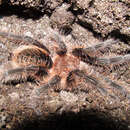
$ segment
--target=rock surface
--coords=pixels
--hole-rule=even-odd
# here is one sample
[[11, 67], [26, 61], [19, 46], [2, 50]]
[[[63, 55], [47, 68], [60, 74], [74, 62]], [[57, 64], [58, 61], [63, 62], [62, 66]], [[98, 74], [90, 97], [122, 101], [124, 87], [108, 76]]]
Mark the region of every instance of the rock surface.
[[[41, 0], [0, 0], [0, 31], [23, 36], [29, 36], [36, 39], [49, 48], [53, 57], [54, 52], [54, 48], [52, 47], [53, 41], [49, 38], [55, 34], [58, 35], [63, 39], [69, 49], [71, 49], [70, 47], [78, 44], [87, 47], [104, 40], [104, 39], [111, 38], [119, 39], [119, 43], [113, 46], [113, 47], [109, 52], [104, 54], [105, 57], [109, 56], [130, 54], [130, 13], [129, 15], [130, 8], [130, 4], [129, 0], [79, 0]], [[30, 82], [21, 84], [13, 85], [10, 86], [1, 84], [0, 87], [0, 129], [7, 130], [41, 129], [56, 129], [60, 130], [62, 129], [66, 130], [74, 128], [79, 129], [89, 129], [122, 130], [130, 130], [130, 65], [128, 63], [127, 69], [124, 65], [110, 74], [108, 76], [119, 84], [124, 86], [129, 92], [128, 99], [122, 93], [117, 96], [119, 96], [119, 100], [103, 96], [95, 89], [93, 89], [88, 93], [83, 92], [75, 93], [64, 91], [56, 92], [51, 89], [48, 90], [44, 93], [38, 95], [34, 92], [39, 86]], [[8, 63], [8, 58], [12, 50], [18, 47], [12, 41], [0, 36], [0, 63], [1, 71], [4, 64]], [[114, 90], [113, 89], [114, 93], [119, 93]]]

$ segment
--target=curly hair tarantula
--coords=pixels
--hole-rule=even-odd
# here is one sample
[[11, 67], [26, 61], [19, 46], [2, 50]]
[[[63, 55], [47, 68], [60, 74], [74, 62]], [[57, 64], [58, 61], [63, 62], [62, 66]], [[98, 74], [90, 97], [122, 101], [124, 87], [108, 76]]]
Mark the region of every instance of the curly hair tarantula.
[[130, 64], [130, 54], [122, 56], [117, 56], [109, 58], [102, 58], [95, 56], [103, 50], [118, 42], [117, 40], [110, 39], [90, 47], [83, 48], [81, 47], [74, 47], [69, 53], [66, 46], [63, 41], [58, 40], [58, 42], [54, 39], [51, 40], [54, 42], [54, 47], [56, 54], [52, 59], [51, 54], [48, 48], [36, 40], [32, 39], [31, 37], [25, 36], [18, 36], [11, 34], [0, 32], [0, 36], [4, 37], [8, 37], [10, 39], [16, 40], [19, 47], [13, 50], [9, 57], [10, 60], [8, 69], [2, 70], [1, 77], [1, 83], [8, 85], [12, 84], [16, 84], [29, 81], [33, 82], [34, 81], [39, 81], [40, 85], [36, 92], [40, 93], [43, 92], [45, 89], [52, 88], [56, 91], [64, 90], [69, 91], [81, 90], [82, 91], [88, 91], [88, 88], [97, 89], [101, 94], [106, 95], [113, 97], [117, 97], [111, 93], [111, 89], [117, 91], [122, 94], [129, 99], [130, 98], [129, 93], [124, 86], [119, 85], [103, 75], [100, 75], [100, 72], [93, 74], [88, 74], [87, 70], [85, 66], [88, 65], [102, 68], [102, 70], [109, 69], [114, 66], [125, 63]]

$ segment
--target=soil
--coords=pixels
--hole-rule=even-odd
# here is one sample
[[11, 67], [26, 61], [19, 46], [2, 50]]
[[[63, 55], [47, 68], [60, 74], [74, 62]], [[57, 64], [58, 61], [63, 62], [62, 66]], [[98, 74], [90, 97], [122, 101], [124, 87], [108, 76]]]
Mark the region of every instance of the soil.
[[[8, 32], [8, 34], [13, 34], [23, 36], [29, 36], [48, 47], [52, 54], [54, 50], [51, 41], [48, 37], [58, 35], [66, 43], [68, 50], [73, 46], [79, 45], [87, 47], [99, 42], [109, 39], [109, 38], [118, 39], [119, 43], [113, 46], [109, 51], [104, 53], [103, 57], [122, 55], [130, 54], [130, 0], [56, 0], [6, 0], [0, 0], [0, 32]], [[123, 85], [128, 92], [127, 98], [121, 93], [116, 92], [116, 90], [112, 90], [119, 96], [119, 100], [105, 96], [103, 96], [95, 89], [88, 93], [82, 92], [76, 93], [65, 91], [56, 92], [51, 89], [44, 93], [38, 95], [34, 94], [35, 89], [39, 88], [37, 84], [28, 82], [26, 83], [14, 85], [0, 85], [0, 130], [17, 130], [36, 129], [40, 130], [45, 129], [49, 130], [54, 129], [58, 130], [79, 129], [88, 129], [93, 130], [97, 129], [112, 130], [130, 130], [130, 65], [128, 62], [127, 68], [123, 65], [109, 74], [107, 76], [122, 86]], [[8, 39], [0, 36], [0, 70], [8, 63], [8, 66], [10, 66], [8, 59], [12, 50], [18, 47], [15, 43]], [[100, 71], [97, 68], [96, 71]]]

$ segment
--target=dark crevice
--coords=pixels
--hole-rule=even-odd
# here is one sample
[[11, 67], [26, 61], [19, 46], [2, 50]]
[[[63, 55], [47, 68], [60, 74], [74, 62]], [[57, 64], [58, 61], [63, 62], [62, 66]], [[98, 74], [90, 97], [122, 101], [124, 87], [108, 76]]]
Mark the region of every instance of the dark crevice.
[[107, 35], [110, 36], [116, 39], [121, 39], [119, 40], [127, 44], [130, 42], [130, 36], [126, 35], [121, 33], [120, 30], [116, 29], [118, 30], [114, 30]]
[[34, 20], [36, 20], [42, 17], [46, 14], [46, 15], [51, 16], [51, 14], [53, 10], [49, 10], [49, 12], [46, 8], [44, 11], [45, 12], [41, 12], [40, 10], [33, 8], [29, 7], [31, 8], [28, 8], [24, 6], [20, 5], [21, 6], [15, 5], [4, 4], [0, 6], [0, 17], [15, 15], [19, 18], [21, 18], [25, 19], [25, 20], [30, 18]]
[[96, 37], [96, 38], [104, 40], [109, 38], [110, 37], [115, 38], [113, 39], [118, 39], [126, 44], [128, 44], [130, 41], [130, 36], [126, 35], [121, 33], [119, 29], [114, 30], [110, 32], [107, 36], [103, 37], [102, 38], [102, 34], [97, 32], [94, 30], [92, 25], [88, 23], [78, 19], [77, 24], [78, 24], [83, 27], [89, 31], [93, 33], [94, 37]]
[[69, 0], [63, 0], [63, 2], [67, 3], [71, 3], [70, 2]]
[[78, 18], [77, 24], [78, 24], [83, 27], [89, 31], [93, 33], [94, 37], [98, 38], [99, 39], [103, 39], [102, 35], [100, 34], [102, 33], [98, 33], [95, 31], [94, 30], [92, 25], [79, 19]]
[[128, 15], [123, 16], [125, 17], [125, 20], [130, 20], [130, 16]]
[[91, 0], [89, 3], [89, 7], [92, 7], [94, 4], [95, 0]]
[[130, 7], [130, 3], [127, 1], [120, 0], [118, 1], [122, 3], [127, 6], [128, 6], [129, 9]]
[[[70, 7], [69, 6], [68, 11], [71, 11], [75, 16], [80, 15], [82, 15], [84, 13], [84, 9], [83, 9], [76, 7], [75, 3], [72, 3]], [[76, 9], [75, 10], [75, 8], [76, 8]]]

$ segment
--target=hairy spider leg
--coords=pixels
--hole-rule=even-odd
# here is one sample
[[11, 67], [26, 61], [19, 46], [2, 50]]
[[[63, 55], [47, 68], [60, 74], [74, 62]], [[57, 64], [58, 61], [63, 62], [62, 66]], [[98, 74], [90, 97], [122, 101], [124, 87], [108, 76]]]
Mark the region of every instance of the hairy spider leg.
[[110, 68], [106, 69], [110, 71], [108, 72], [112, 72], [113, 70], [120, 71], [121, 66], [122, 67], [126, 69], [129, 69], [130, 63], [130, 54], [126, 54], [128, 55], [120, 56], [116, 56], [108, 58], [96, 58], [95, 63], [96, 65], [101, 66], [106, 66]]
[[[107, 95], [107, 91], [102, 87], [101, 83], [98, 82], [97, 79], [96, 79], [93, 77], [86, 74], [84, 74], [86, 73], [81, 70], [76, 69], [76, 70], [71, 71], [68, 76], [66, 82], [67, 82], [67, 86], [69, 87], [73, 87], [71, 82], [75, 82], [73, 80], [73, 78], [75, 75], [85, 80], [86, 83], [90, 83], [93, 87], [97, 88], [100, 93], [104, 95]], [[69, 85], [70, 83], [71, 85], [72, 86]], [[76, 85], [74, 84], [73, 84], [74, 86]], [[72, 75], [73, 73], [73, 77]]]
[[[84, 79], [86, 83], [86, 84], [90, 83], [92, 87], [93, 87], [99, 91], [103, 96], [108, 96], [116, 100], [120, 99], [118, 98], [119, 97], [114, 94], [116, 93], [111, 93], [106, 90], [110, 88], [107, 86], [109, 86], [114, 90], [119, 92], [119, 94], [120, 92], [122, 96], [129, 99], [130, 93], [128, 93], [128, 92], [124, 87], [119, 85], [108, 78], [103, 78], [101, 75], [102, 83], [99, 82], [101, 81], [92, 76], [88, 75], [84, 72], [81, 70], [74, 70], [72, 71], [71, 71], [67, 78], [67, 86], [73, 88], [71, 87], [75, 87], [75, 84], [71, 82], [74, 82], [73, 78], [75, 74], [76, 75]], [[71, 77], [72, 75], [73, 73], [73, 77]], [[104, 87], [105, 86], [107, 87]]]
[[[93, 65], [102, 66], [110, 66], [111, 69], [114, 65], [116, 65], [120, 64], [125, 63], [129, 64], [130, 62], [130, 54], [129, 54], [122, 56], [117, 56], [109, 58], [103, 58], [93, 57], [88, 54], [89, 53], [84, 50], [85, 49], [79, 48], [75, 48], [72, 52], [73, 55], [81, 59], [83, 62], [88, 63]], [[125, 96], [125, 95], [129, 95], [128, 94], [127, 90], [123, 89], [125, 88], [117, 84], [110, 80], [108, 80], [112, 82], [109, 82], [109, 86], [116, 89]]]
[[1, 81], [3, 85], [4, 84], [8, 85], [15, 84], [13, 85], [20, 83], [30, 81], [34, 81], [35, 83], [36, 79], [36, 75], [38, 76], [40, 72], [40, 76], [42, 71], [42, 75], [46, 76], [48, 74], [46, 70], [45, 69], [38, 66], [28, 66], [26, 67], [22, 67], [18, 68], [5, 71], [2, 75]]
[[47, 75], [47, 70], [51, 68], [53, 63], [52, 60], [47, 51], [37, 47], [38, 46], [30, 45], [32, 46], [23, 45], [25, 46], [21, 46], [15, 50], [14, 51], [11, 58], [12, 58], [12, 65], [16, 64], [16, 69], [12, 69], [8, 70], [2, 74], [2, 78], [1, 80], [3, 84], [15, 84], [23, 82], [32, 81], [32, 78], [34, 81], [38, 81], [41, 75], [41, 77]]
[[42, 44], [38, 41], [28, 36], [24, 36], [16, 35], [10, 33], [4, 32], [0, 32], [0, 36], [5, 37], [10, 40], [20, 41], [15, 43], [21, 45], [34, 45], [45, 50], [49, 53], [51, 52], [47, 49], [47, 47]]
[[97, 58], [95, 59], [95, 63], [100, 65], [101, 63], [101, 65], [104, 64], [102, 65], [109, 64], [107, 65], [112, 64], [121, 64], [125, 62], [129, 62], [130, 64], [130, 54], [126, 54], [128, 55], [121, 56], [117, 56], [109, 58]]
[[99, 53], [103, 50], [108, 47], [112, 47], [110, 46], [116, 43], [118, 43], [119, 40], [116, 40], [110, 39], [108, 40], [107, 40], [103, 42], [101, 42], [95, 45], [85, 48], [76, 48], [72, 50], [72, 54], [75, 56], [79, 57], [82, 61], [87, 62], [85, 63], [95, 64], [96, 60], [96, 55], [99, 51]]
[[[91, 54], [89, 54], [90, 49], [91, 51], [95, 50], [95, 51], [102, 48], [102, 44], [100, 45], [99, 43], [99, 47], [97, 44], [97, 48], [99, 49], [93, 49], [96, 48], [96, 44], [94, 47], [86, 48], [87, 49], [81, 48], [76, 48], [72, 50], [72, 54], [77, 57], [81, 59], [80, 60], [86, 63], [97, 66], [106, 67], [111, 71], [115, 65], [119, 65], [124, 63], [129, 64], [130, 62], [130, 54], [127, 54], [123, 56], [116, 56], [109, 58], [99, 58], [95, 56], [91, 56]], [[108, 42], [104, 42], [103, 47], [104, 45], [105, 44]], [[115, 43], [114, 40], [113, 43]], [[111, 41], [110, 39], [109, 41]], [[111, 68], [108, 68], [109, 67]]]
[[84, 52], [90, 55], [91, 56], [98, 56], [96, 57], [104, 55], [104, 53], [106, 53], [110, 52], [111, 49], [109, 48], [112, 48], [112, 45], [119, 43], [119, 40], [109, 39], [108, 40], [101, 42], [98, 43], [94, 45], [90, 46], [86, 48], [82, 48]]
[[99, 42], [99, 43], [89, 47], [82, 49], [87, 53], [91, 53], [89, 54], [93, 53], [94, 54], [101, 51], [102, 50], [103, 50], [108, 47], [110, 47], [114, 44], [118, 43], [120, 41], [118, 40], [108, 39], [108, 40], [101, 42]]

